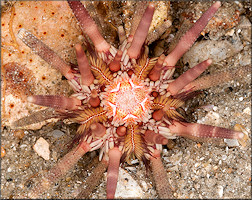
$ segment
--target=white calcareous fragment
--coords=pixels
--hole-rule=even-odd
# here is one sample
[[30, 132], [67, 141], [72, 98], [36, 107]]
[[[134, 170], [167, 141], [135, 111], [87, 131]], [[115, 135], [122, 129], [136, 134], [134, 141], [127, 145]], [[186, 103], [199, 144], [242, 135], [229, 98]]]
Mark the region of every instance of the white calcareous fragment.
[[222, 198], [223, 196], [223, 188], [224, 190], [223, 186], [220, 186], [220, 184], [217, 188], [217, 192], [219, 197]]
[[142, 189], [139, 185], [127, 171], [122, 169], [123, 168], [119, 168], [119, 176], [116, 190], [115, 197], [116, 198], [136, 198], [144, 195], [144, 193]]
[[63, 136], [64, 134], [65, 133], [59, 130], [53, 130], [55, 131], [51, 131], [53, 132], [51, 133], [54, 138], [59, 138]]
[[50, 155], [49, 144], [44, 138], [40, 137], [36, 142], [34, 146], [33, 147], [34, 151], [40, 156], [46, 160], [49, 160], [50, 159]]
[[224, 142], [230, 147], [240, 146], [239, 145], [239, 143], [237, 139], [224, 139]]
[[252, 108], [248, 107], [244, 109], [243, 112], [244, 113], [250, 115], [251, 115], [251, 109]]

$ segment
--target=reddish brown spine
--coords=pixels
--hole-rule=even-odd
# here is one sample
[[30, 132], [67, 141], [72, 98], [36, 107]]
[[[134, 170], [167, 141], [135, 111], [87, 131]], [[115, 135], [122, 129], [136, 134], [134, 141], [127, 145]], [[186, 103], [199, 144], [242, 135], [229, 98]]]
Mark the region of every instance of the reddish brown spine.
[[23, 29], [20, 29], [18, 33], [18, 37], [34, 52], [38, 55], [48, 63], [58, 70], [69, 80], [73, 78], [74, 78], [74, 76], [71, 70], [71, 68], [63, 59], [59, 57], [57, 53], [56, 53], [39, 39], [29, 32], [22, 28]]
[[75, 16], [80, 23], [82, 30], [87, 34], [94, 44], [94, 45], [98, 52], [108, 52], [110, 45], [108, 44], [100, 33], [96, 24], [85, 8], [83, 4], [79, 1], [72, 1], [68, 0], [69, 5], [73, 12]]
[[89, 100], [89, 104], [93, 107], [95, 108], [99, 106], [100, 104], [100, 98], [99, 100], [98, 94], [96, 90], [92, 90], [91, 92], [91, 96]]
[[160, 199], [174, 199], [173, 193], [169, 184], [169, 183], [166, 171], [162, 163], [159, 150], [155, 150], [154, 154], [153, 152], [153, 157], [150, 157], [150, 160], [152, 172], [156, 187], [158, 195]]
[[38, 105], [50, 107], [58, 109], [63, 109], [72, 110], [77, 109], [80, 104], [81, 106], [81, 102], [79, 99], [75, 98], [71, 98], [62, 96], [52, 95], [33, 95], [35, 96], [31, 96], [27, 97], [27, 101]]
[[81, 79], [81, 84], [89, 86], [93, 83], [94, 79], [94, 77], [91, 71], [91, 69], [87, 58], [81, 45], [80, 44], [76, 44], [75, 46], [76, 54], [78, 65], [79, 71], [80, 69]]
[[155, 7], [153, 3], [150, 3], [146, 10], [145, 11], [141, 20], [134, 35], [133, 40], [130, 47], [127, 52], [130, 58], [135, 58], [135, 59], [139, 57], [142, 46], [144, 43], [148, 33], [149, 27], [151, 23]]
[[212, 5], [200, 18], [186, 33], [180, 40], [172, 52], [166, 57], [164, 62], [165, 66], [174, 66], [177, 62], [183, 55], [186, 51], [188, 51], [195, 41], [201, 32], [205, 27], [209, 21], [214, 15], [215, 13], [221, 5], [220, 1], [218, 1]]
[[163, 53], [158, 59], [157, 63], [155, 65], [151, 71], [150, 70], [149, 76], [150, 80], [155, 81], [159, 80], [160, 79], [160, 75], [162, 70], [163, 63], [165, 58], [165, 56]]
[[169, 128], [172, 133], [174, 133], [179, 136], [190, 137], [190, 136], [204, 138], [220, 138], [235, 139], [239, 139], [243, 138], [244, 134], [243, 133], [219, 127], [212, 126], [208, 125], [193, 123], [188, 123], [173, 121], [173, 125], [170, 125]]
[[173, 95], [175, 95], [188, 84], [197, 78], [200, 74], [204, 72], [209, 65], [211, 65], [212, 61], [209, 59], [207, 60], [202, 62], [191, 69], [190, 69], [177, 78], [177, 79], [168, 85], [167, 91], [168, 91]]
[[85, 189], [84, 189], [80, 192], [76, 198], [79, 199], [88, 199], [88, 198], [91, 193], [99, 183], [103, 176], [104, 176], [104, 172], [105, 172], [108, 166], [108, 162], [103, 159], [101, 162], [100, 161], [94, 170], [93, 170], [91, 175], [89, 176], [88, 177], [85, 182], [89, 184], [85, 185]]
[[49, 189], [51, 185], [68, 172], [78, 161], [83, 155], [91, 149], [89, 145], [85, 142], [81, 142], [78, 146], [65, 155], [64, 157], [60, 159], [56, 165], [52, 168], [39, 180], [37, 185], [34, 188], [34, 189], [29, 192], [28, 197], [31, 198], [39, 198], [40, 195], [45, 191]]
[[120, 66], [122, 54], [123, 52], [120, 50], [118, 50], [115, 56], [114, 61], [113, 59], [109, 65], [109, 69], [113, 72], [116, 72], [120, 70], [121, 66]]
[[121, 155], [121, 151], [117, 147], [113, 147], [115, 148], [109, 150], [109, 162], [107, 174], [107, 199], [113, 199], [114, 197], [117, 185], [117, 184], [119, 169]]

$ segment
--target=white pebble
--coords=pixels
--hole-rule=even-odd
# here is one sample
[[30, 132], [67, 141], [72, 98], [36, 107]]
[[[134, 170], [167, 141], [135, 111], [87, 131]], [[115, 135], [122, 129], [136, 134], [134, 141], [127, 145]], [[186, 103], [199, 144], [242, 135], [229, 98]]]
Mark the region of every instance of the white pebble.
[[239, 146], [239, 143], [237, 139], [224, 139], [224, 142], [230, 147]]
[[227, 36], [233, 36], [234, 32], [235, 32], [234, 29], [232, 29], [225, 34]]
[[131, 198], [136, 198], [140, 196], [143, 196], [144, 192], [137, 182], [133, 178], [127, 171], [121, 168], [119, 168], [119, 176], [116, 190], [115, 197], [116, 198], [120, 198], [124, 199]]
[[243, 101], [243, 97], [241, 97], [240, 96], [239, 101]]
[[243, 112], [244, 113], [250, 115], [251, 115], [251, 109], [252, 108], [248, 107], [244, 109]]
[[226, 160], [227, 158], [227, 156], [226, 155], [222, 155], [222, 160]]
[[218, 186], [217, 188], [217, 192], [220, 198], [224, 197], [223, 196], [223, 188], [224, 190], [223, 186]]
[[46, 160], [49, 160], [50, 159], [50, 155], [49, 144], [44, 138], [40, 137], [36, 142], [34, 146], [33, 147], [34, 151], [40, 156]]
[[200, 163], [195, 163], [194, 167], [195, 165], [195, 169], [196, 168], [200, 166]]
[[148, 186], [146, 182], [144, 181], [141, 182], [141, 183], [144, 190], [145, 191], [149, 190], [148, 189]]
[[65, 134], [61, 131], [59, 130], [55, 130], [53, 131], [52, 132], [52, 136], [55, 138], [59, 138], [63, 136]]
[[7, 172], [11, 172], [13, 170], [9, 167], [7, 170]]
[[199, 159], [201, 161], [205, 159], [206, 158], [202, 157]]

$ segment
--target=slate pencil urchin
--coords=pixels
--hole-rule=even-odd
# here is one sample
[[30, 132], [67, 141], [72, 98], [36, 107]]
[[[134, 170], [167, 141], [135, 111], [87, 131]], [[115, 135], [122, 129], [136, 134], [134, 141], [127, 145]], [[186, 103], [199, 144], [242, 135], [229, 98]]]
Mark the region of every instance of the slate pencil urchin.
[[[114, 198], [117, 182], [120, 163], [126, 162], [130, 164], [132, 159], [136, 158], [143, 162], [147, 168], [151, 168], [158, 194], [160, 198], [173, 198], [173, 192], [170, 188], [168, 178], [160, 158], [163, 145], [167, 144], [169, 140], [181, 136], [191, 138], [219, 138], [240, 139], [244, 138], [244, 133], [218, 127], [187, 122], [184, 117], [179, 111], [186, 101], [196, 95], [198, 90], [205, 89], [231, 79], [234, 72], [227, 72], [221, 75], [225, 78], [221, 81], [218, 74], [197, 78], [212, 62], [211, 58], [203, 61], [174, 80], [172, 79], [176, 63], [193, 44], [201, 32], [221, 5], [220, 1], [214, 3], [188, 31], [181, 38], [176, 46], [166, 57], [163, 53], [159, 58], [148, 58], [149, 50], [148, 45], [160, 37], [167, 27], [171, 25], [169, 21], [162, 24], [156, 32], [148, 33], [155, 8], [154, 3], [149, 3], [145, 11], [140, 15], [141, 8], [147, 2], [140, 2], [137, 6], [129, 35], [126, 36], [123, 27], [118, 28], [120, 44], [118, 49], [109, 44], [102, 36], [97, 26], [81, 2], [77, 1], [68, 1], [69, 6], [72, 10], [83, 31], [91, 40], [93, 45], [86, 40], [85, 46], [87, 50], [85, 53], [80, 44], [75, 45], [76, 55], [78, 66], [68, 64], [46, 45], [30, 32], [24, 29], [20, 29], [18, 36], [23, 42], [48, 63], [58, 70], [67, 78], [75, 93], [69, 97], [49, 95], [36, 95], [27, 97], [28, 101], [38, 105], [50, 107], [45, 112], [51, 113], [42, 119], [55, 118], [67, 119], [72, 122], [80, 124], [77, 133], [78, 145], [67, 154], [51, 169], [47, 172], [28, 194], [28, 198], [38, 198], [56, 181], [72, 168], [83, 155], [89, 151], [100, 150], [99, 159], [100, 163], [95, 170], [101, 174], [107, 169], [107, 198]], [[23, 118], [13, 123], [13, 128], [38, 122], [35, 116], [42, 113], [36, 113], [31, 116]], [[84, 196], [93, 190], [94, 184], [82, 192]], [[239, 73], [248, 69], [243, 68], [234, 73]], [[95, 177], [92, 182], [96, 183]]]

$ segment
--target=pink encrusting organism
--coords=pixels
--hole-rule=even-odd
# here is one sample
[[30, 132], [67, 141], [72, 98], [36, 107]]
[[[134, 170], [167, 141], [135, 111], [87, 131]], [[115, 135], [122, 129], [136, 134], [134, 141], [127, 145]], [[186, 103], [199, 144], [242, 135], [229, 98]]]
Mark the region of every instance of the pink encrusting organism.
[[[131, 163], [132, 159], [136, 158], [144, 162], [147, 168], [151, 168], [158, 194], [160, 198], [173, 198], [173, 194], [169, 186], [168, 178], [160, 157], [163, 145], [167, 144], [169, 140], [181, 136], [191, 138], [224, 138], [239, 139], [243, 138], [244, 133], [212, 126], [187, 122], [177, 109], [182, 107], [186, 100], [196, 95], [195, 91], [199, 89], [205, 89], [220, 83], [211, 81], [219, 75], [212, 75], [197, 79], [211, 64], [212, 60], [208, 59], [190, 69], [175, 80], [172, 79], [176, 64], [183, 54], [188, 51], [209, 21], [221, 5], [219, 1], [213, 4], [185, 34], [174, 48], [166, 57], [163, 53], [159, 58], [148, 58], [148, 45], [160, 37], [165, 31], [164, 27], [170, 26], [169, 22], [161, 25], [159, 30], [154, 33], [148, 33], [155, 8], [154, 3], [149, 3], [145, 11], [141, 12], [142, 6], [137, 7], [132, 24], [129, 36], [127, 38], [122, 27], [118, 28], [120, 43], [118, 50], [110, 44], [101, 35], [96, 24], [80, 1], [67, 1], [83, 31], [91, 40], [92, 44], [86, 40], [86, 53], [82, 48], [81, 44], [75, 44], [76, 55], [78, 66], [68, 64], [46, 45], [25, 29], [20, 29], [18, 37], [37, 54], [47, 62], [60, 71], [68, 80], [75, 93], [69, 97], [48, 95], [29, 96], [27, 100], [32, 103], [48, 107], [47, 112], [52, 114], [39, 118], [45, 120], [51, 118], [67, 119], [80, 125], [77, 131], [78, 145], [66, 155], [38, 181], [39, 183], [28, 194], [28, 198], [38, 198], [59, 178], [69, 171], [86, 152], [100, 149], [99, 161], [101, 161], [89, 179], [90, 185], [81, 192], [81, 196], [87, 198], [98, 182], [107, 168], [107, 198], [114, 198], [116, 189], [120, 163], [125, 162]], [[14, 128], [38, 122], [36, 116], [42, 113], [38, 112], [28, 117], [23, 118], [13, 123]], [[225, 72], [223, 81], [230, 81], [232, 72]], [[140, 2], [141, 6], [148, 3]]]

